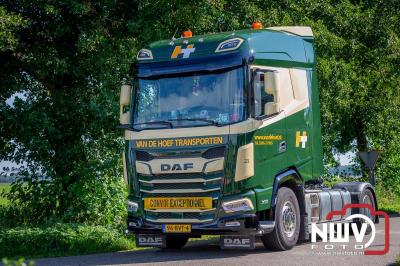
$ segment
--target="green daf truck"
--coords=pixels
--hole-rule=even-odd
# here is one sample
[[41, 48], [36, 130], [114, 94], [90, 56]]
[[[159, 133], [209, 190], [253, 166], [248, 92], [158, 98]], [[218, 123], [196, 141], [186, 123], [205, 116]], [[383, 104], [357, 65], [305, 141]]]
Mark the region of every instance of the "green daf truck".
[[[123, 156], [124, 176], [129, 188], [127, 232], [135, 233], [138, 246], [148, 246], [164, 248], [182, 248], [189, 239], [209, 235], [220, 235], [221, 248], [254, 248], [254, 238], [260, 238], [266, 247], [275, 250], [286, 250], [292, 248], [298, 241], [309, 239], [311, 223], [324, 223], [329, 212], [342, 209], [348, 203], [364, 203], [378, 207], [373, 187], [368, 183], [357, 182], [341, 183], [332, 188], [324, 187], [320, 179], [323, 169], [319, 95], [316, 72], [316, 59], [313, 46], [313, 33], [309, 27], [275, 27], [263, 29], [261, 23], [254, 23], [251, 29], [195, 36], [188, 30], [180, 38], [160, 41], [152, 43], [138, 52], [132, 78], [134, 82], [122, 85], [120, 99], [120, 121], [125, 141]], [[363, 211], [354, 209], [347, 212], [347, 216], [351, 213]], [[346, 214], [333, 219], [344, 220]]]

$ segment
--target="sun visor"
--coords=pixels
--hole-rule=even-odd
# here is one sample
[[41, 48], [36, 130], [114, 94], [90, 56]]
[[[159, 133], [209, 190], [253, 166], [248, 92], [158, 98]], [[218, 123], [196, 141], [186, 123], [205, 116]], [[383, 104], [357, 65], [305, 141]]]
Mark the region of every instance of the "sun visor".
[[211, 72], [239, 66], [244, 65], [246, 61], [246, 57], [242, 53], [238, 52], [228, 53], [220, 55], [215, 55], [207, 57], [195, 59], [175, 61], [149, 63], [141, 64], [137, 64], [138, 68], [138, 78], [149, 78], [154, 76], [171, 75], [181, 74], [193, 72]]

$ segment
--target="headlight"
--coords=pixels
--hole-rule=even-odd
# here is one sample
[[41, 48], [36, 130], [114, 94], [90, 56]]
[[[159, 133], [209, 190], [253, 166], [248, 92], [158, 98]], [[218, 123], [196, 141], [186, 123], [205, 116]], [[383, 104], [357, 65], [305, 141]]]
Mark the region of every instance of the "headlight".
[[242, 146], [238, 149], [236, 161], [235, 178], [236, 182], [244, 180], [254, 176], [254, 145], [253, 143], [249, 143], [249, 144]]
[[153, 58], [153, 56], [151, 50], [146, 49], [142, 49], [138, 52], [137, 56], [137, 60], [152, 60]]
[[128, 201], [127, 208], [128, 212], [137, 212], [139, 206], [138, 203], [130, 201]]
[[250, 211], [254, 209], [254, 207], [251, 200], [247, 198], [242, 199], [236, 200], [224, 202], [223, 201], [222, 206], [223, 208], [226, 213], [236, 212], [243, 211]]

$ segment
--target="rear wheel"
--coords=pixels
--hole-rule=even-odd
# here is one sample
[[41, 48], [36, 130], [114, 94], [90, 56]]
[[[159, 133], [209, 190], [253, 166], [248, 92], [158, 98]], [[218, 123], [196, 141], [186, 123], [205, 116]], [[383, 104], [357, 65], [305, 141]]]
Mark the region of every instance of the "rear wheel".
[[166, 244], [165, 249], [180, 249], [187, 243], [189, 238], [188, 236], [174, 235], [167, 235], [166, 238]]
[[295, 246], [297, 242], [299, 237], [300, 227], [300, 210], [297, 198], [294, 192], [290, 189], [286, 187], [283, 187], [278, 190], [277, 199], [277, 203], [275, 209], [275, 228], [270, 234], [260, 237], [265, 247], [274, 250], [281, 250], [281, 251], [290, 249]]
[[[365, 189], [360, 195], [360, 203], [363, 204], [367, 204], [372, 206], [374, 211], [376, 209], [375, 202], [373, 195], [370, 189]], [[375, 216], [372, 214], [370, 209], [362, 208], [364, 209], [360, 209], [360, 214], [362, 214], [366, 216], [371, 219], [374, 224], [375, 220]], [[362, 226], [362, 222], [361, 221], [357, 221], [356, 223], [358, 228], [358, 230], [360, 230]], [[370, 234], [372, 232], [372, 228], [368, 225], [366, 232], [366, 234]]]

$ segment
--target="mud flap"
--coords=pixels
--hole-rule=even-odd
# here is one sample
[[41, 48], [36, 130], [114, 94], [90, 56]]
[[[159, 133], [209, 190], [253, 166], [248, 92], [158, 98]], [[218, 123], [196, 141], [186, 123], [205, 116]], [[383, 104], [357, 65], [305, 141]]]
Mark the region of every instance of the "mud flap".
[[247, 249], [251, 250], [255, 248], [255, 236], [253, 235], [246, 236], [240, 235], [237, 236], [233, 235], [226, 235], [220, 237], [220, 245], [221, 249]]
[[136, 238], [136, 246], [141, 247], [159, 247], [161, 248], [166, 246], [166, 240], [165, 235], [159, 234], [137, 234], [135, 238]]

